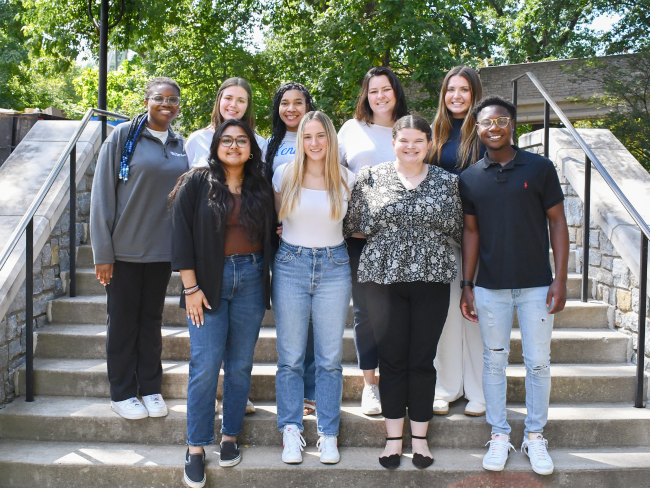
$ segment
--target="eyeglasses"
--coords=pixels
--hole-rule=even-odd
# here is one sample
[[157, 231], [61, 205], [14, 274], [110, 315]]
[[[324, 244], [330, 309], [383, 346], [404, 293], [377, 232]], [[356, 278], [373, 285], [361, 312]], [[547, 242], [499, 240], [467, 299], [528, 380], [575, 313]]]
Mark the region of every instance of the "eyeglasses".
[[220, 144], [225, 147], [231, 147], [235, 142], [238, 147], [246, 147], [249, 143], [249, 138], [242, 136], [235, 139], [235, 138], [228, 136], [222, 136], [220, 139]]
[[485, 129], [489, 129], [495, 123], [499, 128], [503, 128], [507, 127], [510, 122], [511, 118], [509, 117], [499, 117], [494, 119], [489, 118], [485, 118], [478, 121], [477, 125]]
[[150, 101], [157, 105], [162, 105], [166, 103], [172, 106], [179, 106], [180, 104], [181, 98], [177, 96], [164, 97], [161, 95], [156, 95], [145, 99]]

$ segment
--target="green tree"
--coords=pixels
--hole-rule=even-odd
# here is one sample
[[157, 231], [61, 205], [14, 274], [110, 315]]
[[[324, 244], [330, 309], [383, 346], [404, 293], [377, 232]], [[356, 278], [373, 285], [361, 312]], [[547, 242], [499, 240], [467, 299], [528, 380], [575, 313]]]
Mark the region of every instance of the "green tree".
[[25, 38], [21, 30], [20, 14], [23, 10], [21, 2], [12, 0], [0, 0], [0, 107], [9, 108], [14, 108], [15, 104], [14, 90], [25, 82], [25, 76], [19, 67], [28, 60], [28, 51], [25, 46]]
[[396, 0], [341, 0], [337, 2], [310, 0], [277, 0], [266, 20], [269, 26], [265, 56], [269, 72], [277, 77], [277, 82], [291, 79], [305, 83], [313, 92], [319, 105], [339, 124], [352, 116], [360, 83], [366, 71], [374, 65], [390, 66], [406, 83], [423, 94], [412, 93], [412, 105], [415, 110], [430, 114], [436, 102], [440, 79], [444, 71], [461, 62], [476, 64], [477, 60], [490, 55], [494, 36], [492, 31], [483, 21], [483, 10], [487, 7], [480, 2], [458, 1], [415, 0], [407, 2]]

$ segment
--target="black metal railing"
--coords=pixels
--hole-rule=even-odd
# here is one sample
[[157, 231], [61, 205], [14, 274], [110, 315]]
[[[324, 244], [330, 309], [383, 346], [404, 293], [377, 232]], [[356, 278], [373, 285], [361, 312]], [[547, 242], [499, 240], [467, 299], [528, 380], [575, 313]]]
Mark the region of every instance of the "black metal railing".
[[[646, 404], [643, 400], [644, 388], [645, 324], [646, 315], [648, 256], [648, 241], [650, 237], [650, 227], [640, 215], [593, 152], [543, 86], [532, 72], [526, 72], [512, 80], [512, 94], [513, 104], [517, 105], [518, 80], [526, 75], [544, 98], [544, 130], [543, 149], [545, 158], [549, 156], [550, 109], [552, 109], [568, 131], [585, 153], [583, 231], [583, 252], [581, 298], [583, 302], [588, 302], [589, 286], [589, 250], [590, 218], [591, 168], [592, 164], [596, 169], [638, 226], [641, 232], [639, 283], [639, 306], [637, 340], [637, 360], [635, 402], [635, 407], [644, 408]], [[516, 116], [514, 121], [516, 129], [517, 120]]]
[[71, 298], [76, 296], [76, 156], [76, 145], [81, 135], [94, 113], [102, 116], [102, 136], [106, 135], [106, 117], [124, 120], [130, 120], [127, 116], [98, 109], [90, 108], [87, 112], [36, 196], [0, 254], [0, 270], [3, 267], [24, 233], [26, 241], [26, 340], [26, 402], [34, 402], [33, 381], [33, 267], [34, 260], [33, 237], [33, 220], [36, 212], [55, 181], [68, 158], [70, 162], [70, 202], [69, 206], [70, 220], [69, 230], [70, 244], [70, 278], [69, 289]]

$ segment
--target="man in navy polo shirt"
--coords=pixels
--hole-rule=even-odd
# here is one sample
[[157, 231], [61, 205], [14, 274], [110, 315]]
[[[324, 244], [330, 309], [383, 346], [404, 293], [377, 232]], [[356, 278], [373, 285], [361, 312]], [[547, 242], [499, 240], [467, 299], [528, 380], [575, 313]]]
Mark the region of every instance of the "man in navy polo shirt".
[[[547, 443], [542, 434], [547, 419], [551, 385], [550, 366], [550, 348], [554, 314], [565, 307], [569, 242], [563, 202], [564, 198], [553, 163], [547, 158], [521, 150], [510, 143], [514, 133], [515, 105], [501, 97], [489, 96], [479, 101], [473, 111], [480, 139], [487, 149], [485, 157], [460, 175], [460, 189], [464, 213], [464, 229], [462, 241], [462, 286], [461, 309], [466, 319], [479, 323], [484, 346], [483, 386], [486, 403], [486, 419], [492, 428], [490, 447], [483, 460], [483, 468], [499, 472], [504, 469], [511, 446], [509, 435], [511, 430], [506, 418], [507, 367], [513, 316], [517, 310], [526, 372], [526, 400], [527, 414], [522, 449], [529, 457], [535, 473], [547, 475], [553, 473], [553, 463], [547, 451]], [[555, 262], [556, 275], [553, 279], [549, 258], [549, 231]], [[473, 281], [478, 260], [479, 265], [475, 293]]]

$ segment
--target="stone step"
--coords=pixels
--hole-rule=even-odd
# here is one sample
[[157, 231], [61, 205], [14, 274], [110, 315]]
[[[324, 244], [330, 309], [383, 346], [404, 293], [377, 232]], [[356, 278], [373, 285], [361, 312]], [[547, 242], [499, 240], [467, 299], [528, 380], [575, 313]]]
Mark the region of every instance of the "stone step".
[[[610, 329], [559, 329], [553, 331], [551, 347], [552, 361], [559, 363], [608, 363], [627, 362], [630, 358], [631, 337]], [[38, 330], [36, 356], [41, 358], [80, 359], [105, 359], [106, 325], [53, 324]], [[163, 345], [162, 359], [167, 360], [189, 361], [190, 357], [189, 331], [185, 328], [175, 327], [162, 327]], [[268, 363], [276, 363], [278, 359], [276, 345], [276, 329], [272, 327], [265, 327], [261, 329], [255, 352], [255, 362]], [[353, 330], [345, 329], [343, 341], [343, 363], [356, 363]], [[521, 334], [518, 329], [514, 329], [511, 334], [510, 363], [522, 363]], [[476, 326], [476, 334], [480, 332]]]
[[[426, 470], [418, 470], [411, 463], [410, 449], [406, 449], [398, 470], [386, 470], [377, 462], [381, 449], [374, 447], [341, 447], [341, 462], [335, 465], [324, 465], [319, 462], [318, 453], [313, 445], [306, 447], [301, 465], [287, 465], [281, 461], [281, 450], [279, 446], [242, 446], [242, 462], [231, 470], [218, 467], [218, 446], [207, 448], [206, 465], [207, 487], [251, 488], [286, 486], [308, 486], [314, 488], [375, 488], [379, 486], [474, 488], [492, 486], [538, 488], [546, 487], [601, 488], [646, 486], [650, 473], [650, 451], [647, 447], [567, 449], [549, 449], [555, 465], [554, 475], [541, 477], [533, 473], [527, 456], [521, 452], [511, 452], [504, 473], [489, 473], [482, 468], [482, 460], [487, 448], [434, 449], [435, 464]], [[5, 487], [47, 486], [51, 488], [105, 488], [176, 487], [183, 486], [183, 469], [186, 446], [176, 445], [148, 445], [120, 443], [14, 441], [0, 444], [0, 477]]]
[[[93, 268], [82, 268], [78, 267], [76, 274], [77, 280], [77, 295], [82, 296], [99, 295], [103, 296], [105, 294], [104, 287], [97, 279]], [[579, 299], [581, 296], [581, 289], [582, 275], [575, 273], [568, 274], [567, 289], [567, 295], [569, 299]], [[180, 273], [174, 271], [171, 276], [167, 291], [167, 296], [179, 296], [182, 290], [182, 283]]]
[[77, 247], [77, 259], [76, 264], [78, 268], [94, 268], [94, 260], [92, 248], [91, 244], [85, 244]]
[[[77, 282], [77, 296], [102, 295], [106, 294], [103, 286], [96, 277], [95, 272], [93, 268], [82, 268], [78, 267], [76, 272]], [[182, 290], [182, 283], [180, 273], [176, 272], [173, 272], [167, 289], [167, 296], [179, 296]]]
[[[150, 418], [139, 421], [126, 421], [111, 410], [109, 398], [37, 396], [33, 403], [15, 401], [0, 411], [0, 438], [16, 440], [110, 442], [148, 444], [186, 444], [186, 401], [181, 399], [168, 399], [169, 416], [161, 419]], [[554, 448], [588, 448], [642, 446], [650, 446], [650, 431], [647, 427], [650, 416], [648, 409], [636, 409], [630, 404], [551, 405], [544, 434]], [[464, 414], [465, 400], [452, 403], [448, 416], [435, 416], [428, 431], [429, 445], [433, 448], [482, 448], [490, 435], [490, 427], [483, 417], [469, 417]], [[342, 407], [340, 430], [338, 445], [348, 447], [380, 447], [384, 445], [386, 433], [382, 416], [363, 416], [358, 402], [345, 402]], [[256, 404], [257, 413], [246, 416], [243, 430], [239, 438], [239, 444], [278, 446], [282, 442], [277, 427], [277, 406], [271, 403]], [[512, 428], [511, 438], [514, 444], [520, 443], [523, 436], [526, 411], [525, 405], [510, 404], [508, 408], [508, 420]], [[304, 436], [309, 446], [318, 441], [316, 417], [311, 415], [304, 418]], [[221, 419], [221, 414], [215, 418], [215, 437], [219, 438]], [[405, 445], [410, 445], [410, 434], [407, 422]]]
[[[569, 250], [568, 263], [567, 269], [569, 274], [573, 273], [577, 273], [581, 272], [579, 264], [580, 262], [579, 256], [577, 251], [573, 249]], [[552, 272], [555, 273], [555, 264], [553, 250], [549, 250], [549, 258], [551, 266]]]
[[[72, 324], [106, 324], [106, 297], [98, 295], [93, 296], [61, 297], [47, 303], [47, 315], [49, 323]], [[564, 310], [555, 316], [554, 328], [608, 328], [608, 305], [602, 302], [592, 301], [585, 303], [575, 300], [568, 300]], [[179, 297], [166, 297], [163, 315], [163, 323], [167, 326], [187, 326], [185, 311], [179, 308]], [[261, 326], [274, 326], [274, 320], [272, 310], [266, 312]], [[349, 328], [354, 324], [352, 302], [350, 302], [346, 324]], [[515, 315], [515, 327], [518, 322]]]
[[[579, 365], [555, 364], [551, 366], [552, 381], [551, 403], [587, 403], [610, 402], [614, 399], [620, 402], [632, 402], [634, 398], [636, 368], [632, 365], [623, 364]], [[105, 361], [97, 359], [45, 359], [35, 358], [34, 363], [34, 389], [36, 395], [110, 397]], [[185, 361], [163, 361], [162, 395], [166, 398], [186, 398], [187, 390], [189, 363]], [[253, 364], [250, 398], [254, 401], [275, 401], [275, 384], [276, 364]], [[343, 400], [359, 401], [363, 385], [362, 372], [355, 366], [343, 365]], [[524, 383], [526, 371], [524, 365], [512, 365], [507, 368], [508, 401], [524, 403], [525, 399]], [[14, 381], [17, 395], [24, 394], [25, 368], [16, 369]], [[223, 386], [219, 381], [219, 393]]]

